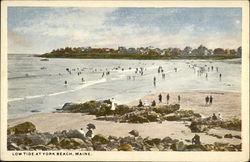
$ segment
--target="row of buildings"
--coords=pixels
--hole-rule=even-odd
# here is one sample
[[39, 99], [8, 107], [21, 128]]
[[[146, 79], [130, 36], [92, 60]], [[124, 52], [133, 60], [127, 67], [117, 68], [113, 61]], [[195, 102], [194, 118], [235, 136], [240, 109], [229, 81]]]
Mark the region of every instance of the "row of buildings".
[[110, 54], [133, 54], [152, 55], [173, 56], [201, 56], [222, 55], [236, 55], [241, 56], [241, 47], [240, 47], [236, 49], [227, 49], [217, 48], [213, 50], [209, 49], [202, 45], [201, 44], [198, 48], [192, 49], [192, 48], [188, 46], [183, 49], [177, 48], [164, 48], [166, 49], [155, 48], [151, 46], [147, 47], [133, 48], [129, 48], [123, 47], [121, 46], [116, 49], [110, 48], [102, 48], [82, 47], [74, 48], [68, 47], [61, 49], [54, 50], [50, 53], [62, 53], [66, 54], [73, 53], [89, 53]]

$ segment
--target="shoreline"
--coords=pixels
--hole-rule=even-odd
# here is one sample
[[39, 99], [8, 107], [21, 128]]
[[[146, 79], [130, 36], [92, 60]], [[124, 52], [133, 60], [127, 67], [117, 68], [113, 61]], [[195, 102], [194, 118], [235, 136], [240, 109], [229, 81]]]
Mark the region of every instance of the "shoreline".
[[[129, 135], [129, 131], [135, 129], [139, 131], [142, 137], [163, 138], [167, 136], [185, 141], [185, 140], [189, 140], [195, 135], [187, 126], [191, 122], [177, 121], [163, 121], [162, 123], [154, 122], [140, 124], [130, 123], [118, 123], [111, 121], [107, 121], [99, 120], [93, 115], [87, 115], [83, 113], [62, 113], [53, 112], [49, 113], [40, 113], [21, 118], [8, 120], [8, 128], [27, 121], [34, 123], [36, 126], [38, 131], [43, 132], [54, 132], [58, 131], [83, 128], [85, 132], [87, 131], [86, 126], [88, 123], [92, 123], [97, 126], [93, 134], [99, 134], [119, 136], [124, 137]], [[219, 110], [225, 120], [232, 118], [232, 114], [236, 115], [237, 119], [241, 119], [240, 93], [220, 91], [216, 91], [216, 93], [217, 94], [213, 94], [214, 99], [214, 103], [209, 106], [205, 106], [203, 102], [203, 98], [207, 95], [215, 92], [215, 91], [200, 91], [196, 92], [181, 92], [183, 93], [175, 92], [170, 93], [170, 104], [173, 104], [177, 102], [177, 99], [173, 100], [177, 95], [181, 95], [180, 110], [192, 110], [195, 112], [200, 113], [207, 118], [206, 114], [212, 115], [213, 112], [217, 113]], [[228, 143], [237, 144], [241, 143], [241, 139], [231, 138], [224, 138], [220, 139], [209, 135], [210, 134], [214, 134], [219, 135], [223, 137], [226, 134], [241, 135], [241, 131], [230, 130], [219, 128], [216, 128], [209, 130], [208, 134], [204, 133], [199, 133], [202, 142], [207, 144], [217, 142], [223, 142]], [[158, 99], [158, 95], [159, 93], [148, 95], [142, 98], [142, 101], [147, 100], [155, 99], [157, 104], [158, 105], [165, 104], [166, 102], [165, 96], [168, 92], [162, 92], [163, 99], [163, 103], [159, 104]], [[139, 101], [134, 101], [126, 104], [130, 106], [137, 105]], [[222, 99], [226, 97], [228, 99]]]
[[[241, 94], [241, 92], [232, 90], [219, 90], [215, 89], [209, 90], [203, 89], [201, 90], [192, 90], [180, 92], [178, 91], [161, 92], [149, 94], [141, 98], [135, 99], [135, 100], [123, 103], [117, 103], [119, 104], [131, 106], [135, 106], [138, 105], [139, 99], [153, 100], [153, 99], [157, 100], [158, 99], [158, 95], [161, 93], [165, 95], [168, 93], [171, 94], [193, 93], [208, 94], [215, 94], [230, 93]], [[21, 117], [9, 119], [6, 120], [9, 121], [10, 121], [22, 119], [32, 116], [35, 116], [40, 114], [44, 114], [57, 113], [57, 112], [55, 109], [54, 111], [46, 112], [39, 112], [32, 114]], [[84, 103], [82, 102], [76, 102], [72, 101], [72, 103]], [[163, 100], [165, 99], [163, 96]], [[151, 97], [155, 96], [154, 97], [154, 98]]]
[[[179, 92], [177, 91], [173, 92], [165, 92], [153, 93], [145, 96], [141, 98], [140, 99], [143, 100], [149, 101], [154, 100], [158, 101], [158, 95], [161, 93], [163, 95], [163, 102], [161, 103], [166, 104], [164, 101], [164, 100], [166, 101], [164, 95], [166, 96], [169, 93], [170, 95], [173, 94], [175, 95], [175, 99], [173, 103], [178, 103], [176, 98], [177, 98], [176, 94], [186, 94], [190, 93], [202, 94], [217, 94], [231, 93], [238, 94], [238, 98], [239, 97], [241, 96], [241, 92], [236, 91], [232, 91], [226, 90], [228, 91], [216, 90], [189, 90], [191, 91]], [[53, 111], [49, 112], [40, 112], [29, 115], [22, 117], [10, 119], [7, 119], [8, 123], [10, 121], [21, 120], [29, 117], [34, 116], [45, 114], [57, 113], [57, 111]], [[134, 106], [138, 105], [139, 99], [137, 99], [130, 102], [122, 103], [120, 103], [126, 105], [130, 106]], [[171, 101], [170, 99], [170, 103], [171, 105]], [[182, 105], [181, 108], [182, 110]], [[241, 113], [241, 110], [240, 111]]]

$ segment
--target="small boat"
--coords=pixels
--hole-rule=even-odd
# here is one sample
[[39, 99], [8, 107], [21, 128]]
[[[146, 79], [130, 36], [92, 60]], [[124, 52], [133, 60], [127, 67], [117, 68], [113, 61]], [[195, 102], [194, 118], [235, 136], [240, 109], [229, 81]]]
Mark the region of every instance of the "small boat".
[[49, 59], [45, 59], [47, 58], [44, 59], [40, 59], [40, 61], [49, 61]]

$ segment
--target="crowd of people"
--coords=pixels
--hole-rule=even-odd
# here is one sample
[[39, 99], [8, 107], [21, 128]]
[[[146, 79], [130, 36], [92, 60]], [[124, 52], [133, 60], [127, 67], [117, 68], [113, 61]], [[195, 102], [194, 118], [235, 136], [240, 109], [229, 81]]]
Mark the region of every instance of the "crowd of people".
[[[158, 96], [158, 102], [159, 104], [163, 102], [163, 98], [161, 92]], [[138, 107], [146, 106], [150, 106], [148, 105], [147, 104], [142, 102], [141, 98], [139, 101]], [[170, 100], [170, 96], [168, 93], [166, 96], [166, 103], [169, 104]], [[156, 106], [156, 102], [154, 99], [151, 103], [151, 106]], [[181, 99], [180, 95], [178, 95], [177, 98], [178, 103], [180, 103]]]
[[[214, 71], [214, 66], [210, 66], [206, 65], [202, 66], [198, 66], [197, 64], [190, 65], [189, 63], [189, 68], [192, 68], [195, 74], [197, 74], [197, 76], [202, 76], [204, 73], [206, 80], [208, 80], [209, 74], [209, 73]], [[222, 79], [222, 75], [223, 74], [219, 73], [219, 68], [217, 67], [215, 67], [216, 71], [217, 74], [218, 72], [219, 81], [223, 80]]]

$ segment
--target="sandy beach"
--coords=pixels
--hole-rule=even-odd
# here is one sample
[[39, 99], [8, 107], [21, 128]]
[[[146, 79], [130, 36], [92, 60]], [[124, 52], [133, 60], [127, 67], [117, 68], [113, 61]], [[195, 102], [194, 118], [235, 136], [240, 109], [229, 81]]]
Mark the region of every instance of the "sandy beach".
[[[161, 138], [167, 137], [167, 136], [187, 142], [186, 140], [191, 140], [195, 133], [191, 133], [191, 130], [186, 126], [190, 124], [187, 122], [165, 121], [161, 123], [156, 123], [156, 122], [140, 124], [120, 123], [109, 121], [97, 120], [95, 116], [91, 115], [84, 114], [78, 113], [52, 113], [46, 113], [36, 114], [23, 118], [8, 120], [8, 127], [11, 127], [20, 123], [27, 121], [29, 121], [35, 124], [38, 131], [45, 132], [53, 132], [57, 131], [73, 129], [78, 129], [83, 128], [86, 133], [86, 126], [88, 123], [92, 123], [96, 125], [94, 132], [96, 134], [100, 133], [106, 135], [111, 135], [123, 137], [129, 135], [129, 131], [135, 129], [139, 131], [142, 137]], [[176, 97], [179, 95], [181, 96], [181, 100], [180, 104], [182, 109], [187, 110], [192, 110], [201, 114], [205, 117], [210, 116], [214, 113], [218, 114], [219, 113], [222, 115], [223, 119], [229, 119], [235, 117], [241, 119], [241, 114], [240, 93], [232, 92], [228, 92], [201, 91], [195, 92], [169, 93], [170, 97], [170, 104], [174, 104], [178, 102]], [[218, 142], [237, 144], [241, 144], [241, 139], [231, 138], [224, 138], [220, 139], [209, 135], [208, 134], [215, 134], [223, 137], [226, 134], [230, 133], [233, 135], [241, 135], [241, 131], [236, 131], [216, 128], [218, 129], [212, 129], [207, 133], [199, 133], [201, 138], [201, 142], [206, 144]], [[142, 98], [142, 102], [147, 102], [151, 101], [155, 99], [158, 103], [158, 94], [153, 94]], [[205, 100], [204, 98], [208, 95], [212, 95], [214, 99], [213, 104], [209, 106], [205, 104]], [[166, 93], [161, 93], [163, 96], [163, 102], [159, 104], [166, 104]], [[137, 105], [139, 101], [132, 101], [134, 102], [128, 103], [128, 105]]]
[[[195, 112], [199, 113], [205, 117], [211, 116], [213, 113], [222, 115], [223, 119], [239, 118], [240, 120], [241, 116], [241, 97], [240, 93], [236, 92], [213, 91], [212, 91], [198, 91], [194, 92], [174, 92], [170, 93], [162, 92], [162, 103], [159, 103], [158, 96], [160, 93], [149, 95], [142, 98], [142, 102], [150, 103], [154, 100], [155, 100], [157, 104], [167, 104], [167, 100], [166, 97], [168, 93], [170, 97], [169, 104], [180, 104], [180, 108], [184, 110], [192, 110]], [[213, 98], [213, 102], [211, 105], [207, 104], [206, 105], [205, 98], [207, 96], [212, 96]], [[138, 101], [134, 101], [128, 104], [129, 105], [138, 105]], [[181, 99], [180, 103], [178, 103], [178, 95], [180, 95]]]

